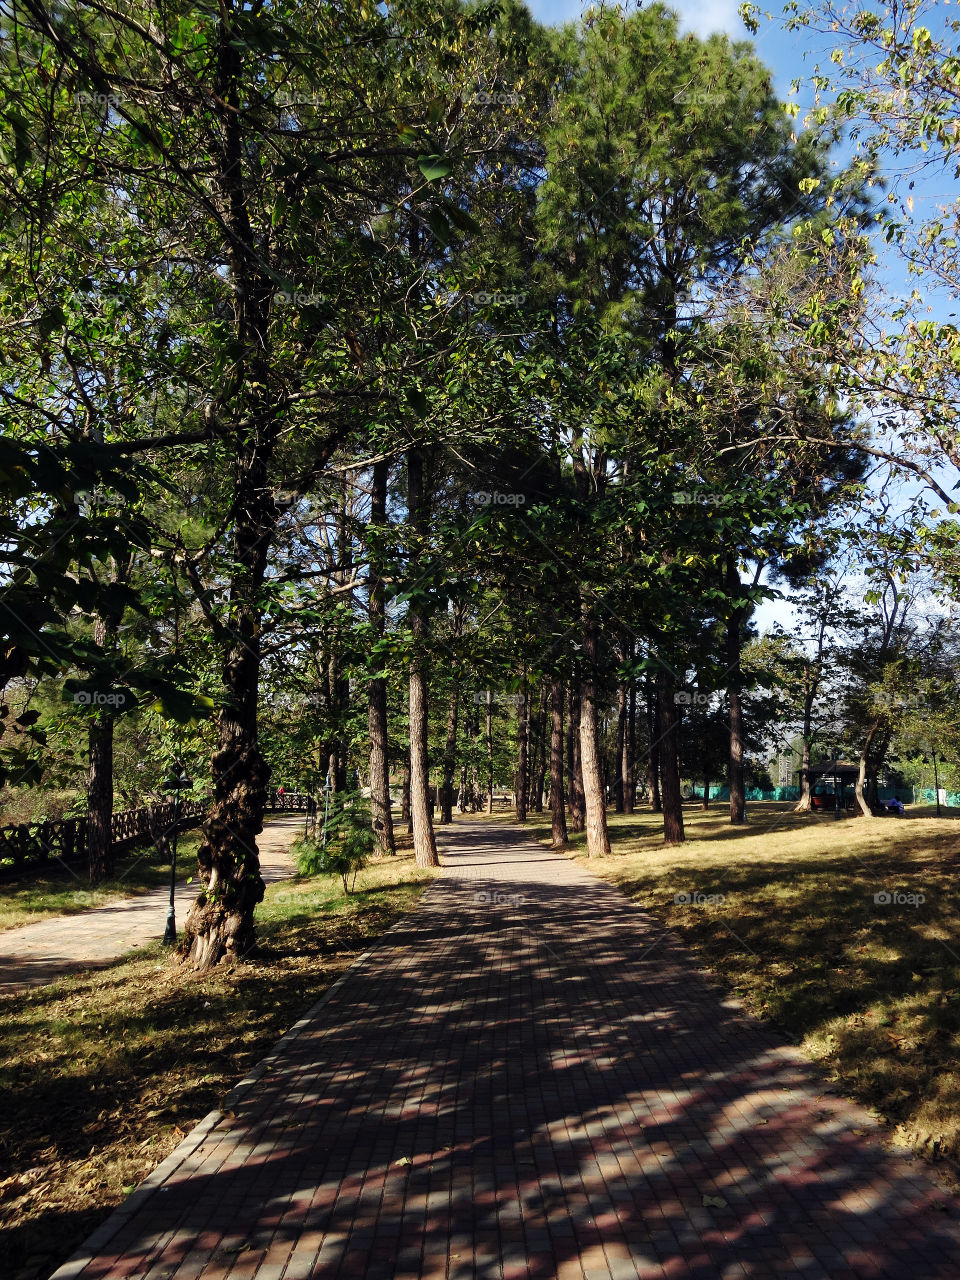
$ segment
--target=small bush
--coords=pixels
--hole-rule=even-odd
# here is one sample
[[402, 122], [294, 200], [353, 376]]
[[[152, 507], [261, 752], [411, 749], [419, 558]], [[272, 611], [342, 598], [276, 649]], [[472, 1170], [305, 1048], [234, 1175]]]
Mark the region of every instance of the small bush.
[[298, 868], [301, 875], [322, 874], [335, 874], [340, 876], [345, 893], [350, 894], [354, 889], [357, 875], [374, 849], [374, 836], [372, 830], [368, 803], [360, 792], [344, 792], [331, 797], [330, 809], [322, 829], [323, 834], [319, 843], [315, 840], [303, 843], [298, 858]]

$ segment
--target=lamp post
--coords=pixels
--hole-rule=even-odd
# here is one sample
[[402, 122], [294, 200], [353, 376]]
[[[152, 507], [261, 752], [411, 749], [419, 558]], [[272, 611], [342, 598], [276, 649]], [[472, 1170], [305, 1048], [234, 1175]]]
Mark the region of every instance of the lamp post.
[[325, 849], [327, 838], [327, 827], [329, 811], [329, 803], [332, 786], [331, 776], [328, 769], [325, 781], [324, 788], [325, 798], [324, 817], [322, 837], [322, 848]]
[[181, 787], [189, 786], [190, 780], [184, 773], [181, 761], [175, 759], [171, 776], [164, 784], [165, 789], [174, 789], [174, 809], [171, 848], [171, 871], [169, 905], [163, 944], [173, 946], [177, 941], [175, 908], [176, 865]]
[[941, 809], [939, 793], [939, 780], [937, 764], [937, 755], [934, 747], [931, 750], [935, 784], [936, 817], [941, 817]]

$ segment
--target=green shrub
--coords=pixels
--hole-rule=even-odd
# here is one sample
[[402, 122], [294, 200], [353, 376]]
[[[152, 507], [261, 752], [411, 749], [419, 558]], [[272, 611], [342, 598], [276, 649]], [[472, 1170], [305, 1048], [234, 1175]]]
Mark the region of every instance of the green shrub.
[[345, 792], [331, 796], [329, 810], [321, 839], [303, 843], [298, 858], [298, 868], [301, 875], [322, 874], [335, 874], [340, 876], [345, 894], [353, 893], [357, 875], [374, 849], [374, 840], [368, 802], [360, 792]]

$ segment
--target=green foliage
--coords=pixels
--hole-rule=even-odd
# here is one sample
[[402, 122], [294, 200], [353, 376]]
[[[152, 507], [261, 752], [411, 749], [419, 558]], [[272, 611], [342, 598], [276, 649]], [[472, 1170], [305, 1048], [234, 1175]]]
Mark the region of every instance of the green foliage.
[[356, 877], [373, 851], [375, 843], [370, 821], [369, 804], [359, 791], [332, 794], [330, 798], [329, 812], [323, 824], [321, 841], [303, 842], [298, 858], [298, 868], [301, 875], [332, 874], [340, 876], [345, 893], [351, 893], [355, 887]]

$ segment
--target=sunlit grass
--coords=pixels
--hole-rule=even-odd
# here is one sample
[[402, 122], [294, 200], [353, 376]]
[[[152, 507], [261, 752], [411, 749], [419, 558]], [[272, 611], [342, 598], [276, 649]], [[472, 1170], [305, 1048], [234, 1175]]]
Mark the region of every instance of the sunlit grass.
[[[612, 856], [587, 860], [582, 834], [573, 838], [571, 852], [594, 872], [614, 883], [690, 945], [703, 967], [725, 981], [755, 1014], [774, 1021], [825, 1067], [842, 1088], [887, 1120], [898, 1138], [931, 1155], [960, 1159], [960, 895], [956, 884], [960, 846], [960, 814], [939, 819], [912, 811], [909, 817], [870, 820], [792, 814], [788, 805], [754, 804], [747, 827], [731, 827], [723, 805], [708, 812], [685, 807], [687, 844], [664, 848], [658, 815], [610, 815]], [[549, 830], [549, 815], [532, 815], [532, 824], [542, 839]], [[705, 899], [677, 903], [676, 895], [704, 895]], [[875, 903], [875, 895], [885, 893], [895, 900]]]
[[346, 898], [337, 876], [321, 876], [271, 884], [257, 914], [260, 943], [255, 958], [199, 976], [173, 962], [156, 943], [105, 969], [65, 979], [20, 996], [0, 998], [0, 1087], [5, 1101], [0, 1113], [0, 1249], [5, 1273], [22, 1279], [45, 1277], [220, 1099], [375, 937], [414, 903], [434, 873], [416, 868], [410, 855], [375, 860], [358, 877], [355, 893]]

